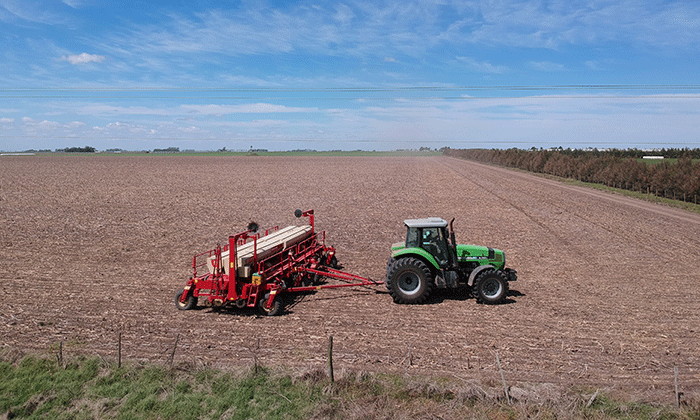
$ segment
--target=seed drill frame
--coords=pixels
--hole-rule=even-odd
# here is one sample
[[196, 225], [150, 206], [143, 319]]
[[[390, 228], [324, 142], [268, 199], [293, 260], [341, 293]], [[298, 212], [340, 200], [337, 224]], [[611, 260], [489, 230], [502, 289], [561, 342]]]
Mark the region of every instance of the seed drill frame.
[[[325, 245], [325, 231], [315, 232], [314, 210], [295, 210], [295, 217], [309, 217], [309, 225], [302, 227], [290, 227], [280, 230], [278, 226], [260, 232], [253, 223], [246, 231], [229, 236], [228, 245], [223, 246], [195, 255], [192, 262], [193, 274], [175, 298], [176, 307], [181, 310], [194, 309], [202, 299], [205, 305], [216, 307], [260, 308], [265, 315], [279, 315], [283, 310], [281, 295], [285, 293], [299, 293], [334, 288], [381, 285], [385, 283], [339, 270], [335, 248]], [[339, 284], [318, 284], [322, 277], [340, 280]], [[203, 268], [207, 268], [207, 273], [200, 274]]]

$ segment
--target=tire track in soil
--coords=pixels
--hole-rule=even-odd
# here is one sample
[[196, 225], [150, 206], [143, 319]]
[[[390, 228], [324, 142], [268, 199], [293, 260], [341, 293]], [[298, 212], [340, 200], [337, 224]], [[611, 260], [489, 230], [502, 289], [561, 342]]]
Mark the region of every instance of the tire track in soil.
[[467, 174], [457, 169], [453, 163], [449, 161], [444, 160], [440, 162], [454, 174], [466, 181], [485, 191], [490, 195], [497, 197], [501, 201], [507, 204], [522, 214], [532, 222], [540, 227], [540, 229], [557, 240], [561, 245], [569, 246], [570, 244], [568, 239], [560, 235], [532, 214], [528, 212], [522, 207], [518, 205], [513, 201], [500, 194], [494, 188], [489, 188], [484, 184], [474, 180]]
[[[700, 226], [700, 217], [686, 211], [644, 202], [628, 197], [621, 197], [611, 193], [601, 192], [584, 187], [570, 186], [558, 181], [548, 179], [531, 174], [524, 174], [511, 169], [492, 166], [470, 161], [470, 163], [498, 173], [505, 172], [510, 178], [518, 178], [530, 183], [539, 183], [558, 189], [592, 197], [596, 199], [610, 202], [624, 206], [652, 212], [664, 217], [672, 218], [684, 223], [688, 222]], [[639, 241], [639, 238], [619, 225], [611, 227], [600, 221], [588, 216], [577, 207], [572, 208], [561, 205], [557, 201], [544, 198], [542, 202], [572, 216], [588, 225], [594, 226], [607, 232], [612, 235], [622, 238], [628, 242], [643, 246], [651, 253], [657, 252], [657, 248], [652, 245], [654, 242], [651, 235], [644, 241]], [[569, 241], [511, 200], [492, 189], [486, 187], [470, 179], [468, 175], [461, 172], [455, 168], [455, 162], [443, 161], [442, 163], [459, 176], [483, 189], [516, 209], [525, 215], [544, 230], [560, 240], [566, 245], [571, 245]], [[682, 249], [687, 245], [687, 241], [677, 241], [677, 249]], [[700, 253], [692, 253], [688, 257], [700, 258]]]
[[[688, 223], [700, 227], [700, 216], [690, 212], [643, 201], [629, 197], [620, 196], [613, 193], [599, 191], [584, 187], [566, 185], [561, 182], [507, 168], [500, 167], [469, 161], [469, 165], [474, 165], [496, 173], [504, 174], [511, 179], [516, 178], [531, 184], [541, 184], [558, 190], [565, 191], [636, 210], [653, 213], [666, 219], [664, 225], [671, 224], [670, 220], [675, 220], [680, 223]], [[625, 242], [644, 247], [652, 255], [658, 254], [657, 237], [653, 230], [649, 230], [644, 240], [639, 239], [640, 232], [629, 231], [622, 223], [611, 226], [606, 225], [602, 219], [598, 220], [591, 217], [578, 206], [574, 207], [565, 206], [556, 201], [538, 196], [541, 201], [547, 205], [559, 209], [562, 213], [566, 213], [587, 225], [594, 226], [607, 232], [611, 235], [624, 239]], [[468, 181], [474, 183], [524, 214], [540, 227], [562, 241], [563, 244], [576, 246], [528, 212], [511, 200], [495, 191], [475, 182], [467, 175], [455, 168], [457, 162], [453, 160], [446, 160], [442, 163]], [[700, 259], [700, 249], [696, 247], [688, 247], [690, 242], [681, 238], [671, 238], [667, 245], [668, 249], [675, 249], [687, 254], [683, 257]], [[578, 252], [584, 253], [585, 249]]]
[[[567, 224], [561, 225], [563, 233], [581, 232], [580, 237], [572, 236], [568, 250], [557, 250], [558, 255], [570, 255], [569, 259], [553, 260], [563, 265], [569, 275], [553, 282], [536, 271], [518, 269], [532, 265], [525, 261], [519, 261], [514, 268], [529, 275], [526, 283], [515, 284], [528, 298], [543, 299], [542, 304], [551, 307], [549, 319], [531, 313], [531, 320], [552, 329], [549, 338], [561, 331], [561, 349], [577, 354], [579, 360], [587, 360], [584, 376], [599, 375], [607, 369], [616, 382], [645, 382], [639, 378], [645, 375], [655, 381], [664, 376], [661, 370], [673, 365], [668, 360], [673, 348], [690, 358], [682, 362], [688, 368], [699, 357], [687, 340], [693, 335], [693, 325], [700, 325], [694, 300], [698, 298], [699, 267], [694, 263], [700, 254], [698, 219], [694, 214], [632, 199], [570, 186], [536, 176], [472, 162], [444, 159], [443, 163], [457, 171], [459, 177], [472, 180], [475, 175], [488, 179], [482, 188], [510, 205], [516, 204], [512, 195], [522, 188], [525, 203], [515, 205], [528, 214], [528, 219], [542, 217], [542, 222], [535, 225], [556, 225], [559, 217], [546, 209], [557, 208]], [[534, 342], [528, 348], [544, 348], [549, 358], [562, 361], [561, 354], [551, 353], [552, 343]], [[504, 189], [505, 194], [494, 190], [492, 179], [508, 181]], [[534, 330], [517, 338], [529, 340], [539, 334], [547, 338], [545, 331]], [[564, 338], [567, 331], [578, 331], [576, 342]], [[609, 359], [610, 350], [617, 347], [618, 364]], [[545, 298], [543, 284], [551, 284], [553, 294]], [[663, 283], [664, 294], [655, 293], [658, 283]], [[672, 308], [684, 308], [672, 315], [667, 312]], [[543, 264], [539, 269], [552, 270], [550, 264]], [[580, 260], [590, 260], [589, 270]], [[595, 357], [596, 348], [606, 356]], [[601, 370], [600, 362], [611, 367]], [[522, 297], [517, 303], [525, 304], [527, 299]], [[524, 316], [528, 309], [522, 306], [521, 312]], [[664, 357], [658, 350], [666, 348]], [[616, 370], [627, 374], [611, 374]], [[528, 252], [523, 246], [518, 252]], [[552, 321], [566, 323], [558, 326]]]

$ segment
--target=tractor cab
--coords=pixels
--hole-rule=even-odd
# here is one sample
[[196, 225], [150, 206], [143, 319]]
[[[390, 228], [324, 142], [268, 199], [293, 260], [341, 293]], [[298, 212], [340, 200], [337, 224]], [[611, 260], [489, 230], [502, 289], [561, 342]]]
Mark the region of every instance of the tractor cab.
[[403, 221], [407, 227], [406, 248], [420, 248], [426, 251], [433, 257], [440, 267], [446, 267], [452, 265], [454, 261], [450, 252], [449, 237], [447, 228], [448, 224], [444, 219], [433, 217], [425, 219], [411, 219]]

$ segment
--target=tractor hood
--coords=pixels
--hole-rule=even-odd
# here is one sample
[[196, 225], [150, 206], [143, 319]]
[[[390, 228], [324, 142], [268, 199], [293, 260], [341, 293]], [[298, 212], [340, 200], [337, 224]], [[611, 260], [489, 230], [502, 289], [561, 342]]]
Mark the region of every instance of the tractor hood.
[[482, 246], [472, 245], [467, 245], [457, 244], [457, 257], [459, 262], [468, 262], [472, 261], [477, 262], [481, 265], [487, 262], [493, 264], [496, 268], [500, 269], [505, 266], [505, 253], [501, 250]]

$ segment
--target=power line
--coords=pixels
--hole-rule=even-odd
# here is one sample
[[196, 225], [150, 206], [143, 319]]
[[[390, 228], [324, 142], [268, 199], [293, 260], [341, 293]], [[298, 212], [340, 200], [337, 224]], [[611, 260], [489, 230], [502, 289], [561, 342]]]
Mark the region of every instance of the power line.
[[[0, 87], [0, 99], [206, 99], [233, 100], [381, 100], [404, 99], [448, 100], [501, 99], [515, 99], [532, 98], [533, 96], [516, 95], [498, 96], [498, 92], [525, 92], [582, 91], [588, 92], [639, 91], [638, 95], [596, 95], [573, 93], [562, 95], [536, 96], [543, 99], [638, 99], [642, 98], [657, 99], [697, 99], [687, 91], [700, 92], [700, 84], [570, 84], [566, 85], [476, 85], [444, 86], [344, 87], [234, 87], [216, 86], [212, 87], [124, 86], [73, 87], [69, 86], [43, 87]], [[414, 94], [418, 96], [355, 96], [270, 96], [252, 95], [269, 93], [316, 94]], [[492, 95], [468, 96], [419, 96], [424, 93], [451, 93], [488, 92]], [[679, 94], [668, 94], [641, 96], [644, 91], [675, 91]], [[93, 95], [96, 93], [112, 93], [107, 95]], [[191, 95], [199, 93], [213, 96]], [[223, 95], [237, 93], [242, 95]], [[189, 93], [186, 97], [180, 94]], [[147, 95], [133, 95], [141, 93]]]
[[71, 87], [67, 86], [47, 87], [0, 87], [0, 92], [60, 91], [85, 92], [108, 91], [196, 91], [209, 92], [213, 91], [228, 92], [390, 92], [413, 91], [475, 91], [546, 90], [566, 90], [570, 89], [591, 90], [700, 90], [700, 84], [570, 84], [568, 85], [471, 85], [449, 86], [429, 86], [361, 87], [224, 87], [206, 87], [202, 86], [190, 87], [144, 86], [129, 86], [121, 87], [113, 86], [91, 87]]
[[[181, 141], [196, 142], [224, 141], [233, 142], [276, 143], [333, 143], [337, 142], [354, 143], [389, 143], [412, 144], [467, 144], [471, 145], [490, 144], [532, 144], [536, 141], [530, 140], [436, 140], [423, 139], [419, 140], [403, 139], [396, 140], [390, 139], [370, 139], [364, 138], [360, 139], [340, 138], [297, 138], [279, 139], [247, 138], [214, 137], [200, 138], [178, 137], [117, 137], [111, 136], [107, 137], [93, 136], [24, 136], [3, 136], [3, 138], [43, 140], [85, 140], [96, 141], [100, 140], [117, 141], [162, 141], [177, 142]], [[556, 141], [556, 145], [601, 145], [607, 142], [595, 141]], [[700, 142], [680, 141], [663, 141], [664, 145], [692, 145], [699, 146]], [[660, 145], [656, 142], [639, 142], [635, 145]]]
[[354, 96], [346, 97], [305, 97], [301, 96], [281, 97], [241, 96], [113, 96], [109, 95], [95, 96], [61, 95], [0, 95], [0, 99], [84, 99], [88, 100], [101, 99], [158, 99], [179, 100], [183, 99], [234, 100], [299, 100], [348, 101], [414, 100], [457, 100], [461, 101], [480, 100], [538, 99], [591, 99], [602, 100], [623, 99], [646, 100], [669, 99], [700, 99], [700, 93], [687, 95], [675, 94], [649, 95], [570, 95], [518, 96], [415, 96], [411, 97], [403, 96], [359, 97]]

